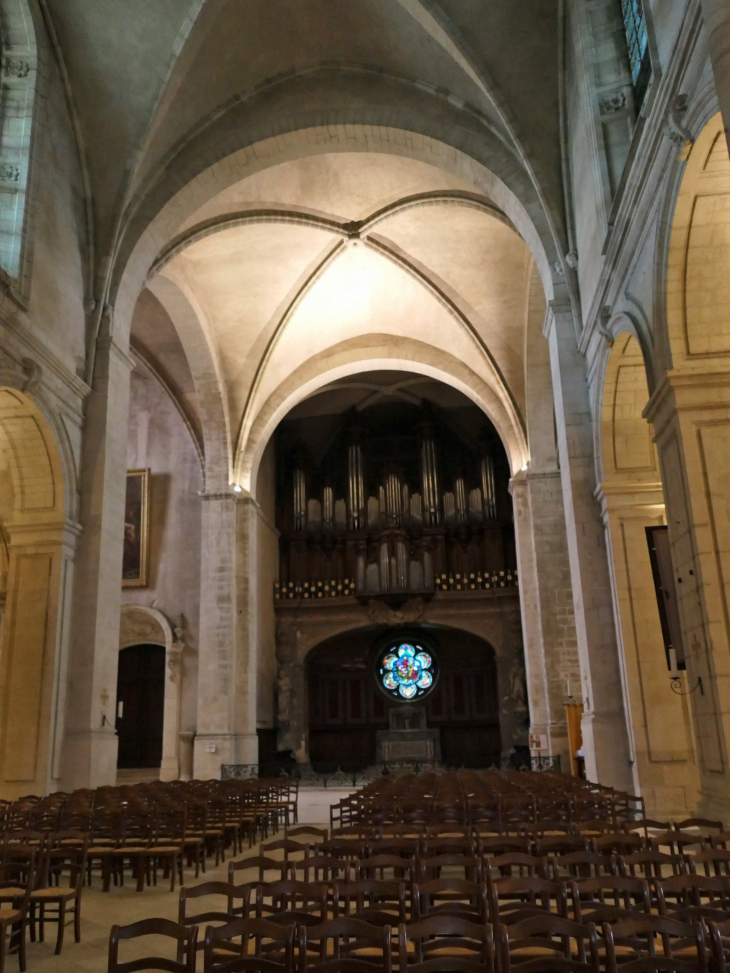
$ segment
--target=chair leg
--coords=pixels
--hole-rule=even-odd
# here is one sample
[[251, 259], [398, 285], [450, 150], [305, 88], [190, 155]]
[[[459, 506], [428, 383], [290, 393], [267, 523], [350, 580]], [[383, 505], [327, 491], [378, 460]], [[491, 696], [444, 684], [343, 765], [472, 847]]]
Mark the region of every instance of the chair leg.
[[79, 943], [81, 939], [81, 927], [80, 923], [81, 901], [80, 893], [77, 894], [74, 905], [74, 934], [75, 942]]
[[65, 913], [66, 905], [65, 901], [61, 900], [58, 906], [58, 926], [57, 939], [55, 951], [56, 955], [60, 954], [62, 949], [65, 929]]
[[27, 967], [26, 954], [26, 921], [25, 917], [17, 924], [17, 928], [19, 939], [19, 965], [20, 973], [25, 973]]
[[0, 925], [0, 973], [4, 973], [6, 949], [7, 930], [7, 926], [5, 922], [1, 922]]
[[136, 870], [136, 876], [137, 880], [136, 887], [136, 892], [141, 892], [144, 890], [145, 870], [145, 856], [141, 854], [137, 857]]

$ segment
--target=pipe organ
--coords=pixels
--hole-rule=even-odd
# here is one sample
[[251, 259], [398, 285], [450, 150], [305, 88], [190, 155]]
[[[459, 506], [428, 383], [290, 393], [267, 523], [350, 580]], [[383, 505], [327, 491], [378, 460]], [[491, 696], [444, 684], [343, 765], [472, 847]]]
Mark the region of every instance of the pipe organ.
[[463, 442], [431, 408], [424, 421], [410, 423], [404, 428], [368, 430], [367, 414], [349, 418], [323, 458], [315, 460], [302, 445], [279, 450], [277, 463], [280, 468], [277, 519], [280, 532], [280, 583], [286, 585], [319, 582], [348, 582], [360, 596], [394, 593], [426, 593], [434, 590], [436, 577], [444, 573], [505, 572], [515, 568], [514, 533], [508, 486], [509, 471], [502, 445], [491, 428], [486, 428], [476, 447]]

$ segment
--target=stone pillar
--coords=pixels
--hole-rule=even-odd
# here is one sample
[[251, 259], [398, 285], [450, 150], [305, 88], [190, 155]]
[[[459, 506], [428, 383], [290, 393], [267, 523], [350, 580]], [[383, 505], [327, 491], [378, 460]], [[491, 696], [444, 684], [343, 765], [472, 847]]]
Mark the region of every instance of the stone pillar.
[[730, 6], [726, 0], [701, 0], [702, 12], [708, 34], [708, 43], [720, 108], [722, 112], [726, 136], [730, 145], [730, 74]]
[[511, 481], [514, 510], [521, 611], [531, 723], [530, 734], [547, 738], [547, 750], [540, 755], [559, 756], [562, 771], [571, 772], [571, 757], [568, 743], [565, 702], [568, 682], [578, 695], [581, 683], [576, 636], [573, 597], [560, 472], [556, 470], [542, 473], [520, 472]]
[[661, 482], [631, 482], [626, 480], [601, 484], [598, 495], [602, 504], [613, 573], [616, 625], [626, 666], [637, 787], [645, 798], [648, 815], [659, 820], [681, 820], [693, 815], [697, 807], [699, 776], [695, 762], [690, 698], [677, 695], [671, 690], [666, 652], [661, 627], [646, 533], [647, 525], [664, 525], [664, 499]]
[[182, 638], [184, 631], [182, 627], [182, 618], [180, 618], [174, 630], [176, 639], [166, 650], [166, 667], [167, 671], [164, 701], [163, 728], [163, 749], [160, 770], [160, 781], [177, 780], [180, 775], [179, 752], [179, 731], [182, 672], [181, 661], [185, 644]]
[[7, 603], [0, 643], [0, 701], [0, 792], [3, 797], [12, 799], [27, 793], [46, 794], [58, 788], [59, 762], [64, 727], [70, 608], [73, 578], [73, 562], [79, 526], [68, 523], [25, 524], [7, 525], [10, 541]]
[[622, 669], [614, 624], [608, 558], [600, 509], [594, 494], [596, 486], [592, 417], [589, 402], [585, 360], [578, 350], [573, 315], [569, 305], [551, 302], [544, 329], [549, 341], [562, 484], [584, 711], [582, 722], [583, 747], [588, 778], [626, 791], [632, 788], [631, 750], [624, 704]]
[[276, 635], [277, 661], [277, 749], [282, 750], [291, 750], [299, 764], [307, 764], [309, 759], [308, 752], [307, 725], [307, 693], [305, 665], [301, 658], [301, 648], [299, 642], [299, 634], [295, 620], [283, 619], [277, 624]]
[[117, 744], [114, 727], [121, 597], [123, 534], [127, 461], [127, 429], [131, 360], [111, 337], [98, 340], [93, 390], [86, 404], [80, 485], [80, 521], [82, 528], [75, 562], [73, 607], [68, 682], [68, 708], [61, 776], [63, 790], [116, 783]]
[[661, 466], [676, 588], [687, 668], [682, 677], [682, 691], [690, 694], [698, 752], [702, 815], [726, 818], [730, 815], [730, 630], [728, 606], [730, 601], [730, 390], [726, 363], [704, 359], [703, 365], [668, 372], [650, 399], [644, 414], [654, 425]]
[[198, 693], [198, 722], [194, 745], [194, 772], [196, 779], [220, 778], [221, 764], [255, 764], [258, 760], [258, 743], [256, 733], [256, 642], [255, 609], [256, 605], [255, 560], [256, 535], [253, 508], [230, 492], [203, 495]]

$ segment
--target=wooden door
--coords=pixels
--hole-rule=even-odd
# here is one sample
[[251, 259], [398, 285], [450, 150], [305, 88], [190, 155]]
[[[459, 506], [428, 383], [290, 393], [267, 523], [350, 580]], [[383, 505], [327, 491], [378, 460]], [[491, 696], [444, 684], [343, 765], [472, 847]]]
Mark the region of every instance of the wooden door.
[[160, 766], [162, 754], [164, 695], [165, 649], [156, 645], [137, 645], [121, 650], [119, 655], [117, 691], [116, 725], [119, 741], [117, 768], [151, 768]]

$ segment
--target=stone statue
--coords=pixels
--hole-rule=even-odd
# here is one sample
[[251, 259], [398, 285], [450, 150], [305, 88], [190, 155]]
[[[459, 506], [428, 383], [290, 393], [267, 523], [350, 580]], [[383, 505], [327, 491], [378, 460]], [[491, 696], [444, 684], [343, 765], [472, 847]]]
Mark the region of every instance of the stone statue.
[[510, 675], [510, 695], [515, 707], [515, 712], [527, 712], [528, 708], [525, 671], [518, 661], [514, 663]]

